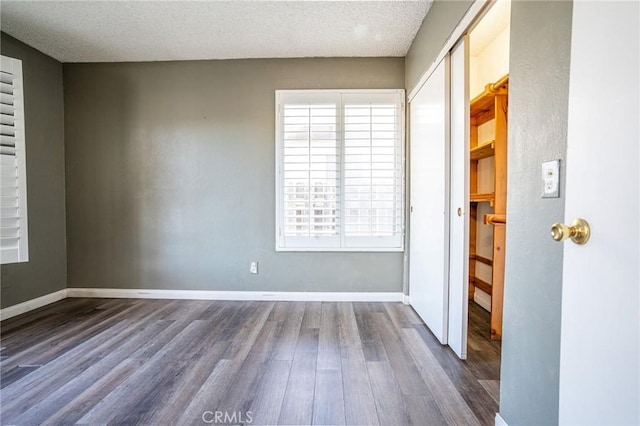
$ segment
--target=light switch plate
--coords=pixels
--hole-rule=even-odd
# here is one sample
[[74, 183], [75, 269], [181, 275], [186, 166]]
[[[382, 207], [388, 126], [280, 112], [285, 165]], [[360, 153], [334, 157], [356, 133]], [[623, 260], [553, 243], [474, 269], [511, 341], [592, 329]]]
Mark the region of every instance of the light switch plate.
[[559, 198], [560, 167], [560, 160], [547, 161], [549, 162], [542, 163], [541, 173], [542, 181], [542, 198]]

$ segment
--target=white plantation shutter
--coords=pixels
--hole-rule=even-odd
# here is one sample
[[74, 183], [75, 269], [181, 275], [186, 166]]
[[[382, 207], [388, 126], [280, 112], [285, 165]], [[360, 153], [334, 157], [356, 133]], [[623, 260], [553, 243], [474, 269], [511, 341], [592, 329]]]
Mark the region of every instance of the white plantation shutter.
[[403, 158], [401, 101], [396, 94], [343, 95], [344, 125], [344, 199], [345, 243], [347, 247], [402, 247], [403, 207], [404, 182], [403, 177]]
[[404, 91], [398, 90], [344, 91], [311, 90], [307, 91], [276, 91], [276, 139], [277, 177], [276, 184], [277, 250], [381, 250], [398, 251], [403, 249], [404, 187], [403, 120]]
[[334, 247], [339, 243], [340, 231], [339, 214], [340, 190], [339, 186], [340, 172], [339, 125], [339, 97], [328, 95], [318, 95], [313, 98], [290, 96], [287, 103], [281, 105], [282, 168], [283, 222], [281, 227], [282, 241], [289, 247]]
[[0, 59], [0, 192], [0, 260], [2, 264], [28, 261], [28, 244], [27, 221], [25, 144], [22, 69], [21, 61], [3, 56]]

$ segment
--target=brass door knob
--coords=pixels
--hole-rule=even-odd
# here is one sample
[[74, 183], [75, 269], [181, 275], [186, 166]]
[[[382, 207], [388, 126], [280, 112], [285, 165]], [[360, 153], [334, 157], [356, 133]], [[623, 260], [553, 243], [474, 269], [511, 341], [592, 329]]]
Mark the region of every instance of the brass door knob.
[[590, 239], [590, 225], [583, 219], [577, 218], [579, 219], [574, 220], [571, 226], [561, 223], [554, 224], [551, 228], [551, 236], [556, 241], [563, 241], [569, 238], [575, 243], [579, 245], [585, 244]]

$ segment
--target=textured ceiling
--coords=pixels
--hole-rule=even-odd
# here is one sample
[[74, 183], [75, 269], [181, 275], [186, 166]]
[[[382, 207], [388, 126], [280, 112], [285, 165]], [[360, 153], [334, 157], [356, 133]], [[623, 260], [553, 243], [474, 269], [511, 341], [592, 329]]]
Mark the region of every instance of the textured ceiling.
[[0, 10], [2, 31], [63, 62], [106, 62], [249, 58], [404, 56], [431, 5], [431, 0], [397, 1], [126, 1], [2, 1]]

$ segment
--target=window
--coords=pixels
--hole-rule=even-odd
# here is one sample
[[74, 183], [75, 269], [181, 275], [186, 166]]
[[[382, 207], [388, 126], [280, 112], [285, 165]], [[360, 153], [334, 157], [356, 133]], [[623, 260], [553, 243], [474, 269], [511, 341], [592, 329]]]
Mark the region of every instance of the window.
[[20, 60], [0, 56], [0, 115], [1, 119], [0, 128], [0, 263], [3, 264], [28, 261], [27, 205], [26, 190], [25, 133], [24, 107], [23, 103], [22, 64]]
[[404, 90], [311, 90], [291, 91], [276, 91], [276, 249], [283, 251], [403, 251], [404, 241]]

